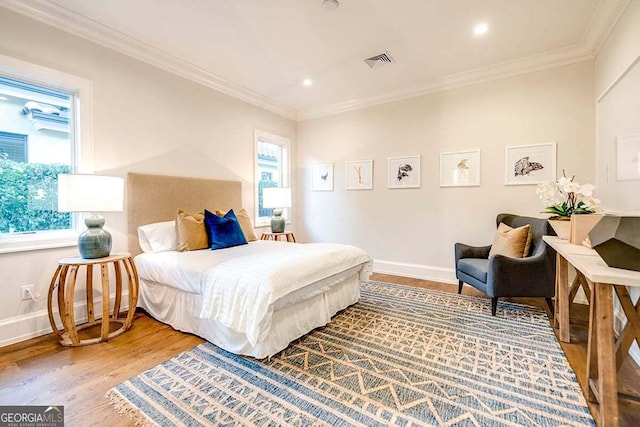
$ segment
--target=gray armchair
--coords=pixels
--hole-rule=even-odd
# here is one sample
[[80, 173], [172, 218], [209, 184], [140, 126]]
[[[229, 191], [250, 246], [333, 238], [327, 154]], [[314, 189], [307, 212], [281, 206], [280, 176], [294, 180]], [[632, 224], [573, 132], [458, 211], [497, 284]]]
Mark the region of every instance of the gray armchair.
[[555, 235], [547, 220], [508, 214], [498, 214], [496, 224], [504, 223], [514, 228], [529, 224], [531, 225], [532, 239], [529, 256], [522, 258], [512, 258], [500, 255], [495, 255], [489, 258], [491, 246], [475, 247], [459, 243], [455, 243], [456, 276], [459, 282], [459, 295], [465, 282], [491, 297], [491, 313], [495, 316], [499, 297], [544, 297], [552, 314], [553, 310], [552, 298], [555, 294], [555, 251], [542, 240], [542, 235]]

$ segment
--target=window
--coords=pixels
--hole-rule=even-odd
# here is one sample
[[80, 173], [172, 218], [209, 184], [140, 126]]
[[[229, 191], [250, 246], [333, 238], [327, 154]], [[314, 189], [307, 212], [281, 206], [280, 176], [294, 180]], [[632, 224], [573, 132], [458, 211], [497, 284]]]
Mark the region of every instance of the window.
[[[52, 115], [59, 119], [68, 112], [72, 104], [72, 94], [23, 81], [0, 76], [0, 159], [0, 233], [7, 234], [71, 229], [71, 214], [57, 212], [57, 174], [71, 172], [74, 168], [72, 152], [72, 135], [67, 122], [66, 126], [53, 128], [45, 126], [46, 116]], [[27, 137], [32, 143], [27, 147]]]
[[11, 133], [0, 131], [0, 160], [8, 160], [26, 163], [27, 161], [27, 145], [28, 135]]
[[[80, 120], [81, 113], [90, 118], [91, 84], [83, 79], [0, 55], [0, 253], [74, 245], [76, 241], [75, 220], [72, 214], [57, 211], [57, 178], [59, 174], [77, 171], [92, 172], [92, 164], [86, 160], [92, 155], [89, 122]], [[78, 136], [82, 129], [84, 136], [81, 149]]]
[[[254, 172], [255, 180], [255, 226], [265, 226], [270, 224], [270, 220], [273, 214], [273, 209], [267, 209], [263, 207], [263, 200], [262, 196], [264, 188], [275, 187], [288, 187], [290, 176], [290, 141], [286, 138], [267, 133], [262, 131], [256, 130], [254, 135], [255, 143], [255, 168]], [[289, 220], [288, 211], [286, 208], [282, 214]]]

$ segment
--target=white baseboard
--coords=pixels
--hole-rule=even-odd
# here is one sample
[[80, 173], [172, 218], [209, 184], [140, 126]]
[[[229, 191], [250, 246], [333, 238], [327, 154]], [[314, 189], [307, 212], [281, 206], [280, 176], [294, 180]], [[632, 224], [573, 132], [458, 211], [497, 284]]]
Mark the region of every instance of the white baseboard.
[[457, 284], [458, 282], [456, 278], [454, 269], [450, 268], [446, 268], [417, 264], [404, 263], [382, 260], [374, 260], [373, 265], [373, 269], [375, 273], [395, 275], [452, 284]]
[[[36, 337], [52, 333], [51, 326], [49, 322], [47, 309], [37, 311], [6, 319], [0, 320], [0, 347], [6, 346], [12, 344]], [[77, 324], [85, 323], [87, 320], [86, 301], [74, 303], [74, 313]], [[124, 290], [122, 294], [122, 298], [121, 311], [128, 310], [128, 291]], [[58, 311], [54, 308], [54, 319], [58, 319], [58, 329], [62, 328], [62, 324], [59, 321]], [[101, 307], [103, 303], [101, 299], [94, 300], [94, 307]], [[111, 308], [113, 308], [115, 298], [112, 294], [111, 299]], [[101, 318], [101, 312], [96, 312], [96, 318]]]
[[[36, 337], [48, 334], [52, 332], [46, 309], [35, 312], [0, 320], [0, 347], [5, 346]], [[422, 265], [380, 260], [374, 260], [374, 272], [378, 273], [395, 275], [452, 284], [457, 284], [454, 270], [445, 268]], [[87, 322], [86, 307], [86, 302], [74, 304], [76, 324]], [[639, 366], [640, 364], [640, 348], [634, 344], [628, 353]], [[615, 317], [615, 330], [618, 334], [623, 324], [624, 316], [620, 311], [616, 310]], [[122, 300], [122, 311], [128, 310], [128, 291], [123, 291]], [[94, 307], [99, 307], [103, 303], [99, 300], [94, 302]], [[54, 318], [58, 318], [57, 310], [54, 310]], [[111, 307], [113, 307], [114, 297], [111, 296]], [[98, 319], [101, 313], [96, 313]], [[60, 322], [57, 327], [61, 328]]]

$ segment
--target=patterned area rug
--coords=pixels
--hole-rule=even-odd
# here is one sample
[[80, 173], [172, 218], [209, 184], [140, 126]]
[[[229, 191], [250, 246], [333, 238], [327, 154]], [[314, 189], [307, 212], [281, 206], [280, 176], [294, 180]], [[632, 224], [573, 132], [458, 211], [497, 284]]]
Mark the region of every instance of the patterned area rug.
[[594, 425], [575, 377], [558, 343], [543, 311], [517, 304], [500, 302], [496, 318], [490, 315], [489, 300], [377, 282], [363, 283], [361, 301], [336, 316], [330, 324], [303, 337], [269, 360], [260, 361], [231, 354], [208, 343], [202, 344], [111, 389], [107, 394], [115, 407], [143, 425], [365, 426], [410, 425], [455, 426], [559, 426]]

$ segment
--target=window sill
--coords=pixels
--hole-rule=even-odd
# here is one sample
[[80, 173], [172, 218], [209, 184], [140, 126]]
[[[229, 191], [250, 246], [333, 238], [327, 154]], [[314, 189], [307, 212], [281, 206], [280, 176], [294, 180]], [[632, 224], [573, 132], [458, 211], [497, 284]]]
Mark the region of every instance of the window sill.
[[52, 233], [42, 232], [44, 233], [15, 235], [0, 235], [0, 254], [23, 252], [70, 247], [77, 247], [77, 234], [73, 232], [50, 232]]

